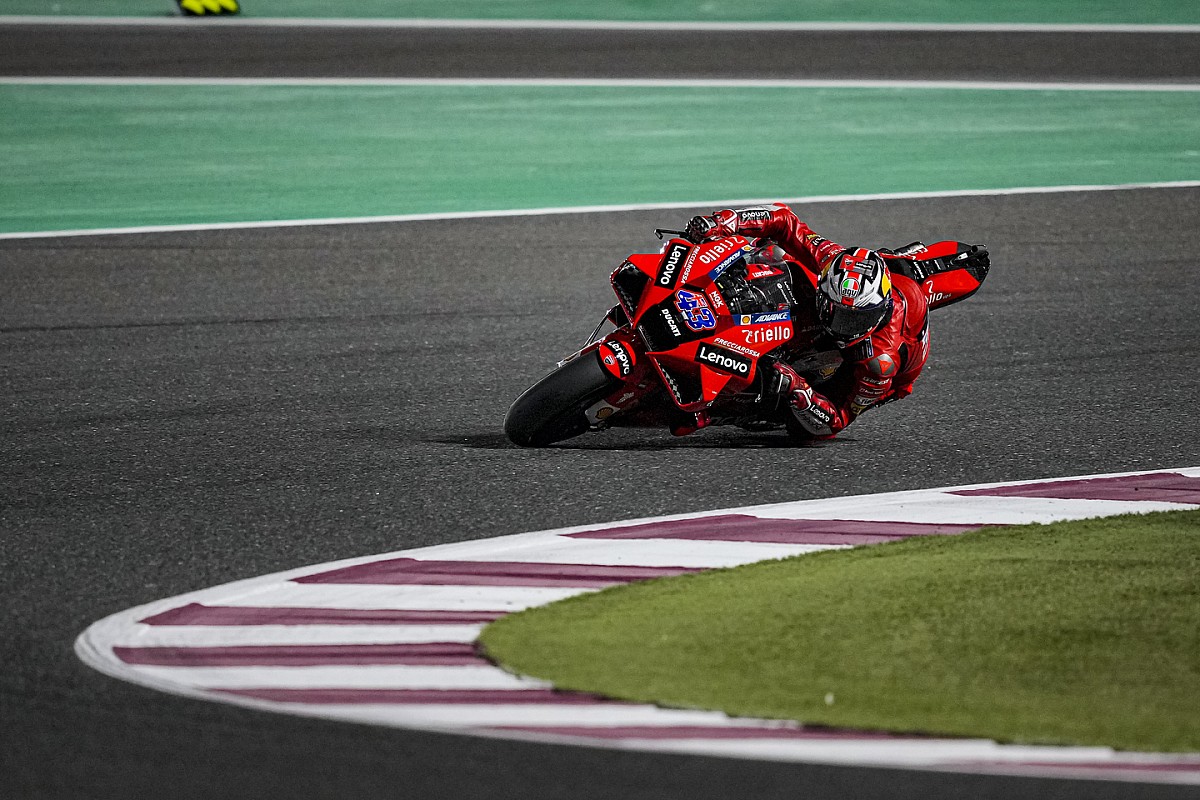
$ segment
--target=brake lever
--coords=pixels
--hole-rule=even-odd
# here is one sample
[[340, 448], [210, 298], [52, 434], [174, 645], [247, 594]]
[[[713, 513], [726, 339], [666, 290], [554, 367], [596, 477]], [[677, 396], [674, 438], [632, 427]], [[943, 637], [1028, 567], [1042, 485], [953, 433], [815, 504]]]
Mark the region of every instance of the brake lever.
[[667, 229], [655, 228], [654, 231], [658, 239], [661, 240], [664, 238], [664, 234], [673, 234], [686, 239], [687, 237], [687, 232], [683, 231]]

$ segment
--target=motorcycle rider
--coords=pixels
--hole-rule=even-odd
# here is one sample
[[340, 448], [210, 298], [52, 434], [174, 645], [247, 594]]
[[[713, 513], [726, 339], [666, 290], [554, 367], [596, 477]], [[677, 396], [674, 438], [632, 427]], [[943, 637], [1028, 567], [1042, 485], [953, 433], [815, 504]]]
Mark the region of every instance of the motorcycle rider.
[[[801, 434], [815, 439], [832, 438], [869, 408], [908, 396], [929, 354], [928, 304], [919, 282], [934, 272], [961, 267], [988, 267], [988, 252], [983, 246], [971, 245], [952, 259], [919, 259], [924, 247], [919, 241], [894, 251], [849, 248], [818, 235], [785, 204], [777, 203], [770, 206], [719, 210], [708, 216], [693, 217], [686, 227], [687, 237], [696, 242], [715, 236], [739, 235], [771, 240], [818, 278], [815, 298], [818, 319], [842, 355], [841, 367], [821, 375], [819, 393], [787, 363], [775, 361], [775, 391], [786, 398]], [[706, 420], [698, 419], [696, 427], [702, 427]]]

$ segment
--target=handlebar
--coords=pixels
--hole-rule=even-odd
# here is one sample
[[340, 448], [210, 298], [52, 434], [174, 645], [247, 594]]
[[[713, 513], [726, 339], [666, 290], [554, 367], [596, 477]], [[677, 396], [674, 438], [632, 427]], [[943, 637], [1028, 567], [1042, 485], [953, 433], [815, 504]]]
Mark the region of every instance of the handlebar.
[[686, 231], [674, 230], [669, 229], [655, 228], [654, 231], [658, 239], [661, 240], [664, 238], [664, 234], [672, 234], [688, 240], [688, 238]]

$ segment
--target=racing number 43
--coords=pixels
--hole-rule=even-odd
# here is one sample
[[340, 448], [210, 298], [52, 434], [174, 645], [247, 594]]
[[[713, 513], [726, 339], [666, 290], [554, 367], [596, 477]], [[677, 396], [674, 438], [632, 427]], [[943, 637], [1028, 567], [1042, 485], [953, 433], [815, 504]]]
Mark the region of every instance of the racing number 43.
[[685, 323], [692, 331], [701, 331], [713, 329], [716, 325], [716, 318], [703, 294], [693, 292], [686, 290], [679, 290], [676, 294], [676, 308], [683, 314]]

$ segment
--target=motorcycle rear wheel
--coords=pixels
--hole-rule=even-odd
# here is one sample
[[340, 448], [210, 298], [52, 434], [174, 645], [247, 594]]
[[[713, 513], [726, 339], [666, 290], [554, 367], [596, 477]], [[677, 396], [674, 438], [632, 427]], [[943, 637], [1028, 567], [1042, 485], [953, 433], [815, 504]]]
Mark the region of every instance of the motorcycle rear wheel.
[[585, 414], [586, 410], [614, 391], [620, 383], [600, 363], [598, 354], [593, 351], [569, 361], [544, 377], [518, 397], [507, 412], [504, 423], [504, 433], [515, 444], [525, 447], [541, 447], [579, 435], [587, 431], [590, 426]]

